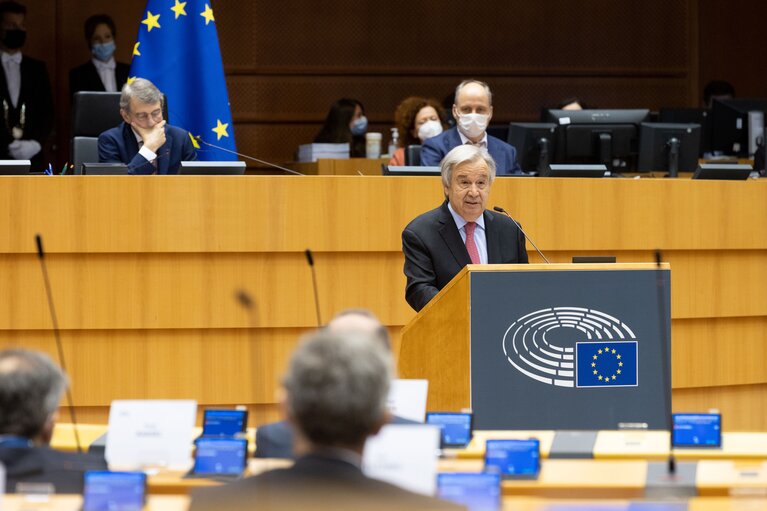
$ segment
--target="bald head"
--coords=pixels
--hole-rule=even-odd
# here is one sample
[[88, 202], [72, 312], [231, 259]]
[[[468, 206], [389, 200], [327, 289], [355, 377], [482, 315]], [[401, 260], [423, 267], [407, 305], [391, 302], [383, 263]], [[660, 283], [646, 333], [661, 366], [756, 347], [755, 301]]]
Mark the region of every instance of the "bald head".
[[366, 309], [358, 308], [360, 309], [347, 309], [342, 311], [335, 315], [327, 325], [328, 330], [335, 333], [359, 333], [370, 334], [383, 343], [387, 350], [390, 350], [390, 341], [388, 331], [386, 328], [372, 312]]

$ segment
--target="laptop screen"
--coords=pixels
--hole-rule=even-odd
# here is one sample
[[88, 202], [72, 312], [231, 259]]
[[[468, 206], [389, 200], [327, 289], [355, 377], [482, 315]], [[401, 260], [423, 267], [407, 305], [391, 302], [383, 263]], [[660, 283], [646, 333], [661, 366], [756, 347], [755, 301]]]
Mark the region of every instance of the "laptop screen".
[[247, 412], [243, 410], [205, 410], [203, 421], [203, 436], [234, 436], [245, 431], [247, 424]]
[[195, 462], [193, 473], [199, 475], [205, 474], [216, 475], [239, 475], [244, 471], [247, 460], [247, 440], [240, 438], [211, 438], [201, 437], [196, 442]]

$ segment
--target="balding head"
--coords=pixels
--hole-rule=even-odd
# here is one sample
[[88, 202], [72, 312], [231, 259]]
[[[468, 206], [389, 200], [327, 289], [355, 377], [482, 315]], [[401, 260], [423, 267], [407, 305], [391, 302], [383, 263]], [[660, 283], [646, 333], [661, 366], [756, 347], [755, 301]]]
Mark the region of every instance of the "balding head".
[[371, 334], [384, 345], [387, 350], [391, 350], [389, 335], [387, 329], [373, 313], [366, 309], [356, 308], [354, 309], [345, 309], [335, 315], [327, 325], [328, 330], [335, 333], [358, 333]]

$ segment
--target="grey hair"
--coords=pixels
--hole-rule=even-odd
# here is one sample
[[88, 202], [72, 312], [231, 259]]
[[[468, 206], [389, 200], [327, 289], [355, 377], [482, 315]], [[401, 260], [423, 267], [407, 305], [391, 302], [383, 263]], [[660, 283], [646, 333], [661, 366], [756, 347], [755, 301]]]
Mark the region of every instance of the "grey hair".
[[[363, 308], [348, 308], [340, 311], [329, 321], [327, 326], [330, 330], [339, 331], [346, 331], [346, 327], [343, 323], [343, 318], [358, 316], [370, 320], [370, 325], [377, 324], [373, 332], [377, 340], [389, 351], [391, 350], [391, 341], [388, 329], [384, 326], [376, 315], [370, 310]], [[334, 326], [337, 324], [342, 324], [340, 328]]]
[[32, 438], [41, 433], [50, 416], [58, 409], [61, 398], [67, 386], [67, 378], [59, 367], [44, 353], [21, 349], [9, 349], [0, 352], [0, 435], [11, 435]]
[[304, 338], [292, 355], [288, 371], [283, 381], [287, 394], [287, 407], [296, 425], [312, 443], [321, 446], [358, 446], [373, 432], [384, 416], [386, 409], [386, 402], [393, 373], [393, 363], [391, 355], [373, 335], [356, 332], [334, 332], [323, 329]]
[[492, 94], [490, 89], [487, 83], [477, 80], [473, 79], [469, 79], [461, 82], [455, 89], [454, 102], [457, 106], [458, 101], [458, 97], [460, 92], [462, 88], [469, 84], [474, 83], [478, 84], [483, 87], [487, 95], [488, 99], [488, 103], [492, 106]]
[[456, 147], [446, 154], [441, 162], [440, 167], [442, 182], [444, 187], [449, 187], [451, 182], [454, 169], [458, 166], [465, 163], [473, 163], [483, 159], [488, 167], [490, 185], [496, 177], [496, 165], [492, 157], [486, 149], [469, 144], [464, 144]]
[[162, 93], [151, 81], [141, 78], [136, 78], [131, 82], [124, 85], [121, 91], [119, 107], [125, 111], [129, 111], [130, 102], [132, 98], [136, 98], [140, 103], [147, 104], [153, 104], [161, 101], [162, 97]]

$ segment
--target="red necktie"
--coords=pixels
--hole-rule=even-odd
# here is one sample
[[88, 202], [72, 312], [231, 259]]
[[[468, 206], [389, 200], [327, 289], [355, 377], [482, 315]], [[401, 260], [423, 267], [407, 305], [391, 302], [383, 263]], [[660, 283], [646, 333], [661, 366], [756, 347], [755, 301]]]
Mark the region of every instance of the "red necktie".
[[480, 264], [480, 257], [479, 252], [474, 239], [474, 233], [476, 226], [476, 222], [469, 222], [465, 224], [466, 240], [465, 244], [472, 263], [473, 264]]

